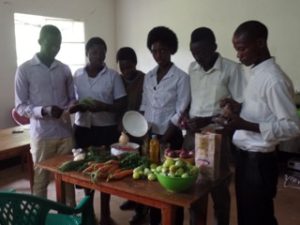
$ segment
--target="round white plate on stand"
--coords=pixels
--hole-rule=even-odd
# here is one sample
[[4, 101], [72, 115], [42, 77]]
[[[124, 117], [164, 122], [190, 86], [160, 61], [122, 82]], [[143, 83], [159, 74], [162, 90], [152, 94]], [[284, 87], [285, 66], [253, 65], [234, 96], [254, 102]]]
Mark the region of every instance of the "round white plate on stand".
[[143, 115], [137, 111], [127, 111], [124, 115], [122, 119], [123, 128], [131, 135], [135, 137], [140, 137], [144, 136], [147, 132], [149, 128], [148, 123]]

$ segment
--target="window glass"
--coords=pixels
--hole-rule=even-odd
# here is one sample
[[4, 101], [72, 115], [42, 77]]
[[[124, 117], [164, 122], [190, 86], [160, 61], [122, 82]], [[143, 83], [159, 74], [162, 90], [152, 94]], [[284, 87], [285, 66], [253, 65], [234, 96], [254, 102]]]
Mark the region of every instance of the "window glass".
[[85, 48], [84, 27], [84, 23], [70, 19], [58, 18], [47, 17], [34, 15], [15, 13], [14, 15], [15, 29], [16, 48], [17, 58], [17, 64], [18, 66], [24, 62], [32, 58], [35, 53], [39, 51], [40, 47], [38, 43], [39, 33], [42, 26], [47, 24], [51, 24], [57, 26], [60, 30], [62, 34], [62, 42], [60, 51], [56, 58], [66, 64], [69, 65], [73, 73], [77, 69], [85, 65]]

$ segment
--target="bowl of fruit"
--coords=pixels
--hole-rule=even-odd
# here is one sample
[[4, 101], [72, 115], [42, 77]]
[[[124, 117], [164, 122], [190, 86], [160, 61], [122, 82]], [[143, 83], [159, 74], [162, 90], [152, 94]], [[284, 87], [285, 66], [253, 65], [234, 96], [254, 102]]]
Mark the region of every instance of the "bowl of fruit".
[[167, 190], [171, 192], [182, 192], [188, 190], [196, 181], [198, 177], [199, 172], [199, 168], [186, 162], [180, 158], [178, 159], [167, 158], [163, 163], [163, 164], [157, 167], [156, 166], [155, 174], [160, 184]]
[[171, 158], [175, 160], [178, 159], [182, 159], [182, 160], [191, 164], [194, 164], [195, 160], [194, 151], [192, 150], [187, 150], [183, 149], [177, 150], [173, 150], [169, 148], [168, 148], [164, 150], [164, 155], [166, 159]]

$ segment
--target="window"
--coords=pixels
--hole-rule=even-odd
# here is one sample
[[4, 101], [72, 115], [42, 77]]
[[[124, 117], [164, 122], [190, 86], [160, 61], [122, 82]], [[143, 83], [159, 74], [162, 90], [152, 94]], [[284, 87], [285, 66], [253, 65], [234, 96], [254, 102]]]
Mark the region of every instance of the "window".
[[56, 18], [32, 15], [16, 13], [14, 14], [15, 30], [16, 47], [17, 59], [17, 64], [18, 66], [24, 62], [32, 58], [35, 53], [39, 51], [40, 47], [38, 43], [39, 33], [42, 26], [47, 24], [51, 24], [57, 26], [60, 30], [62, 34], [62, 41], [61, 48], [57, 56], [57, 59], [70, 66], [72, 72], [81, 67], [85, 66], [85, 50], [84, 27], [84, 23], [79, 21], [75, 21], [70, 19]]

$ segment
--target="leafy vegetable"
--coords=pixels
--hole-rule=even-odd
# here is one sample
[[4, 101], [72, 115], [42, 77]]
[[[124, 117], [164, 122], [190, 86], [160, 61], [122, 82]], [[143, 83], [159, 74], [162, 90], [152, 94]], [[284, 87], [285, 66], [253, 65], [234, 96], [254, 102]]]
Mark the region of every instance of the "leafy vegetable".
[[148, 158], [144, 156], [140, 156], [139, 153], [135, 153], [136, 152], [132, 153], [125, 153], [121, 155], [120, 163], [120, 167], [124, 169], [133, 169], [141, 165], [149, 165], [150, 163], [149, 159]]

